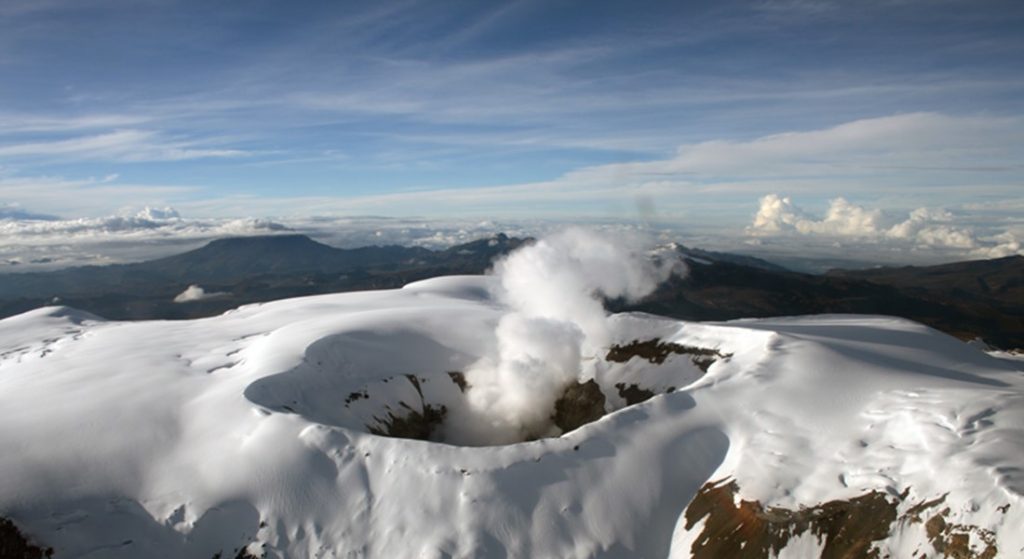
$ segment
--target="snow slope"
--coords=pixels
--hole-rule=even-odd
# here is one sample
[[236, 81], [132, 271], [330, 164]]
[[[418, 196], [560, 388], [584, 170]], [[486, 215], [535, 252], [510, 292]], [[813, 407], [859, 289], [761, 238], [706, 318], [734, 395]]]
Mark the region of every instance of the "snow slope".
[[[470, 416], [452, 376], [495, 349], [495, 328], [504, 312], [491, 277], [448, 277], [419, 282], [400, 290], [319, 296], [246, 306], [214, 318], [190, 321], [110, 322], [64, 307], [45, 308], [0, 321], [0, 512], [32, 538], [55, 548], [55, 557], [231, 557], [241, 548], [275, 557], [688, 557], [702, 527], [684, 525], [683, 511], [706, 481], [734, 479], [744, 499], [794, 509], [877, 490], [906, 497], [903, 508], [944, 495], [949, 521], [991, 530], [1002, 557], [1024, 555], [1024, 378], [1021, 363], [989, 356], [917, 323], [885, 317], [823, 316], [697, 324], [635, 314], [611, 316], [607, 325], [614, 344], [656, 339], [728, 353], [705, 373], [684, 355], [671, 355], [662, 365], [634, 358], [622, 364], [587, 355], [580, 374], [599, 383], [611, 414], [560, 437], [500, 446], [463, 446], [372, 435], [386, 411], [422, 410], [431, 402], [448, 406], [448, 423], [437, 436], [456, 443]], [[936, 556], [923, 523], [902, 525], [878, 547], [894, 556]], [[612, 386], [625, 380], [657, 391], [658, 396], [628, 407]], [[793, 539], [780, 556], [804, 556], [822, 543], [810, 533]]]

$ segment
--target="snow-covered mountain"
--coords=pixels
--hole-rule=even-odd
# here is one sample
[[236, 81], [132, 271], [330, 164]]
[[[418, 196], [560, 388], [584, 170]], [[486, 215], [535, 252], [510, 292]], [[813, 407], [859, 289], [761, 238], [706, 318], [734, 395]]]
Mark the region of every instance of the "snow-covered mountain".
[[[994, 357], [912, 321], [849, 314], [692, 324], [644, 314], [597, 315], [558, 288], [564, 275], [545, 275], [551, 298], [577, 310], [563, 316], [515, 297], [517, 281], [533, 277], [510, 268], [548, 258], [534, 253], [493, 276], [444, 277], [410, 284], [405, 289], [317, 296], [246, 306], [217, 317], [186, 321], [112, 322], [65, 307], [44, 308], [0, 321], [0, 512], [24, 538], [62, 558], [363, 557], [1015, 557], [1024, 554], [1024, 362]], [[632, 273], [603, 275], [603, 293], [643, 291]]]

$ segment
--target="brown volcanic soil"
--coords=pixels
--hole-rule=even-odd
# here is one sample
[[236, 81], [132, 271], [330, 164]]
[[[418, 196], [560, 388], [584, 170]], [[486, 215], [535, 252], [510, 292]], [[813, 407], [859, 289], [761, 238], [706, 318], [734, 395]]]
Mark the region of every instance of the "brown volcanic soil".
[[[998, 555], [994, 533], [976, 526], [950, 523], [947, 519], [950, 509], [936, 510], [946, 497], [916, 504], [900, 516], [898, 509], [908, 496], [909, 489], [897, 497], [876, 490], [848, 500], [835, 500], [796, 510], [765, 506], [756, 501], [737, 499], [739, 488], [734, 479], [705, 483], [685, 511], [686, 529], [691, 530], [703, 519], [704, 523], [690, 550], [694, 559], [715, 559], [722, 558], [751, 559], [775, 556], [794, 538], [810, 531], [823, 545], [820, 557], [826, 559], [879, 558], [878, 549], [872, 549], [874, 542], [887, 539], [904, 525], [924, 522], [934, 556], [955, 559], [992, 559]], [[971, 534], [984, 545], [977, 551], [970, 547]], [[932, 516], [926, 521], [921, 518], [930, 511]]]

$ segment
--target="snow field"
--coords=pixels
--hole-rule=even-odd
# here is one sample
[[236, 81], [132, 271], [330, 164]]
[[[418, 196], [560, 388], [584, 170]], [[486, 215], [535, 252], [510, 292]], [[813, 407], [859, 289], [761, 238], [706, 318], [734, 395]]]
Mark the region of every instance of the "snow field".
[[[704, 373], [682, 355], [672, 355], [660, 366], [635, 358], [621, 365], [584, 354], [578, 375], [598, 381], [612, 413], [563, 436], [507, 445], [474, 447], [376, 436], [367, 427], [384, 409], [422, 401], [449, 405], [454, 419], [464, 395], [447, 373], [464, 370], [496, 348], [495, 329], [504, 312], [494, 277], [451, 277], [419, 282], [401, 290], [319, 296], [246, 306], [221, 316], [194, 321], [110, 322], [56, 306], [0, 321], [0, 513], [57, 551], [56, 557], [209, 557], [247, 545], [272, 557], [523, 557], [687, 557], [696, 531], [681, 527], [681, 514], [703, 483], [733, 477], [747, 499], [790, 509], [878, 490], [896, 494], [911, 490], [901, 510], [944, 495], [951, 520], [991, 530], [1009, 557], [1024, 547], [1021, 507], [1024, 418], [1020, 369], [915, 323], [886, 317], [826, 316], [695, 324], [638, 314], [614, 315], [605, 322], [611, 344], [657, 339], [730, 353]], [[884, 546], [896, 556], [931, 548], [922, 524], [904, 524]], [[627, 380], [669, 392], [627, 408], [613, 385]], [[821, 543], [801, 536], [787, 552], [812, 549]], [[405, 375], [421, 377], [419, 394]]]

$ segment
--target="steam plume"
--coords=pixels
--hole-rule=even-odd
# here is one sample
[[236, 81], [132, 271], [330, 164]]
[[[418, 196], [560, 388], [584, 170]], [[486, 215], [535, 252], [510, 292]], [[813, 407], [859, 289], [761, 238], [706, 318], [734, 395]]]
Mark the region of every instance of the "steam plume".
[[550, 420], [555, 400], [569, 383], [587, 380], [583, 362], [605, 350], [609, 342], [607, 316], [602, 303], [603, 298], [637, 299], [649, 293], [682, 264], [677, 260], [668, 261], [652, 259], [638, 239], [611, 238], [581, 229], [569, 229], [514, 252], [496, 264], [493, 274], [500, 278], [502, 299], [509, 311], [497, 324], [497, 354], [484, 357], [467, 370], [469, 413], [472, 418], [450, 428], [465, 432], [450, 434], [478, 443], [500, 444], [520, 440], [527, 436], [558, 435]]

